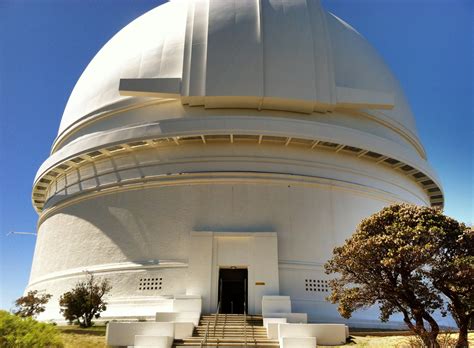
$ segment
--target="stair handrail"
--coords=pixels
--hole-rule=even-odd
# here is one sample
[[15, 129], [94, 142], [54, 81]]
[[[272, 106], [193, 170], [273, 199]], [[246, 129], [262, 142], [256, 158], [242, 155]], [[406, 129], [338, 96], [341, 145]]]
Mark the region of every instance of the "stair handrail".
[[206, 329], [204, 337], [201, 341], [200, 344], [200, 346], [201, 348], [205, 345], [203, 344], [207, 345], [207, 340], [209, 328], [210, 323], [208, 320], [206, 327]]
[[213, 333], [215, 337], [215, 334], [218, 318], [220, 310], [221, 303], [219, 300], [217, 307], [217, 309], [215, 315], [213, 329]]
[[247, 318], [246, 307], [246, 303], [244, 300], [244, 344], [246, 348], [247, 346]]

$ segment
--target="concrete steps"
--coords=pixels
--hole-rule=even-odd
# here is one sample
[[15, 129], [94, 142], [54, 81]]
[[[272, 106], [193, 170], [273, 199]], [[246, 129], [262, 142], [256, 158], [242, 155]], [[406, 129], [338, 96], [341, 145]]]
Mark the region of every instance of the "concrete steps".
[[247, 316], [235, 314], [219, 314], [216, 321], [216, 315], [205, 315], [201, 316], [199, 326], [195, 327], [192, 337], [181, 340], [174, 340], [174, 347], [258, 347], [262, 348], [279, 347], [278, 340], [267, 339], [267, 330], [263, 326], [263, 318], [260, 316]]

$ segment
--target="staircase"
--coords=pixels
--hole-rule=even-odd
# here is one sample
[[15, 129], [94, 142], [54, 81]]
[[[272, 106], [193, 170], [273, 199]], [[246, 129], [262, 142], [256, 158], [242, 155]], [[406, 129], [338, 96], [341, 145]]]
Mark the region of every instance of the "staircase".
[[278, 340], [268, 339], [266, 330], [263, 324], [263, 320], [261, 316], [253, 316], [242, 314], [211, 314], [201, 316], [199, 326], [195, 327], [192, 337], [181, 340], [174, 340], [174, 347], [263, 347], [279, 347]]

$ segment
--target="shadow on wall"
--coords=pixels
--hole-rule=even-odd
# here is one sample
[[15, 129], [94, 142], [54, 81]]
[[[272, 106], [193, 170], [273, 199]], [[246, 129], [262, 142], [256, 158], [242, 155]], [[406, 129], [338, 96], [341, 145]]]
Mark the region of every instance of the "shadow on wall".
[[201, 231], [224, 232], [240, 232], [244, 233], [269, 232], [275, 232], [275, 228], [272, 224], [250, 225], [252, 226], [246, 225], [219, 225], [217, 224], [213, 225], [209, 225], [201, 224], [195, 226], [194, 231]]
[[[185, 185], [181, 186], [140, 189], [105, 195], [79, 202], [63, 209], [47, 218], [55, 225], [60, 224], [71, 232], [67, 248], [71, 259], [88, 261], [84, 249], [90, 255], [95, 255], [91, 264], [130, 261], [147, 264], [150, 260], [188, 260], [189, 232], [196, 231], [238, 232], [271, 232], [276, 230], [276, 226], [270, 222], [277, 212], [268, 203], [266, 207], [256, 207], [255, 197], [256, 193], [253, 185], [239, 185], [238, 189], [233, 186], [222, 185], [217, 188], [210, 185], [194, 186]], [[234, 189], [239, 191], [238, 199], [233, 200]], [[75, 243], [80, 243], [82, 248], [76, 248]], [[80, 258], [74, 253], [83, 253]], [[54, 246], [48, 245], [45, 250]], [[283, 191], [287, 188], [282, 186]], [[72, 267], [84, 266], [78, 265]]]

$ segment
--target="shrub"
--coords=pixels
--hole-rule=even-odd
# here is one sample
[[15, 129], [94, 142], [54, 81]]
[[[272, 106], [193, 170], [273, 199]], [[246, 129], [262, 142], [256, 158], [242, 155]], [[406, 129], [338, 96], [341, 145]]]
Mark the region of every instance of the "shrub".
[[63, 315], [65, 319], [71, 323], [77, 321], [81, 327], [90, 327], [94, 318], [99, 318], [101, 312], [106, 310], [106, 302], [104, 301], [104, 297], [111, 289], [109, 282], [105, 279], [100, 282], [96, 280], [92, 274], [89, 274], [87, 280], [77, 283], [75, 287], [72, 290], [65, 293], [60, 297], [59, 303], [61, 307], [60, 311]]
[[444, 215], [435, 209], [404, 204], [395, 204], [384, 209], [361, 222], [356, 231], [341, 247], [335, 248], [333, 258], [326, 263], [326, 273], [339, 273], [339, 278], [330, 282], [332, 290], [329, 300], [334, 303], [339, 303], [338, 310], [343, 317], [349, 318], [355, 310], [377, 304], [381, 310], [381, 321], [387, 321], [392, 314], [400, 312], [407, 326], [429, 347], [440, 347], [437, 337], [440, 329], [432, 313], [439, 309], [444, 314], [449, 310], [461, 330], [456, 347], [467, 347], [468, 322], [474, 315], [474, 231]]
[[56, 348], [63, 347], [63, 344], [60, 338], [57, 330], [53, 325], [39, 322], [30, 317], [26, 318], [21, 318], [5, 311], [0, 310], [0, 347], [11, 348]]
[[49, 300], [53, 296], [50, 294], [44, 294], [38, 295], [38, 290], [32, 290], [34, 291], [29, 291], [27, 295], [19, 298], [15, 301], [15, 305], [17, 308], [14, 312], [14, 314], [23, 317], [33, 317], [45, 311], [45, 306]]

